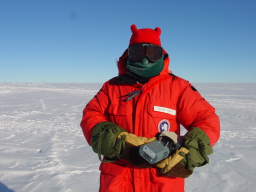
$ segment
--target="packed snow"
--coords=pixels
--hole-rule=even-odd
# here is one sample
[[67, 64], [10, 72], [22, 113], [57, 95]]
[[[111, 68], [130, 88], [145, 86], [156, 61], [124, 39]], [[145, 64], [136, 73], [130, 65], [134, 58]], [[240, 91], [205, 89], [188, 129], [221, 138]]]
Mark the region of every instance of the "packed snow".
[[[101, 84], [43, 84], [25, 83], [21, 84], [9, 83], [0, 83], [0, 192], [97, 192], [99, 185], [99, 161], [97, 155], [93, 153], [91, 149], [86, 142], [79, 126], [84, 106], [99, 90]], [[256, 84], [196, 84], [197, 89], [214, 105], [221, 119], [222, 127], [222, 134], [220, 142], [215, 147], [215, 152], [211, 157], [209, 165], [197, 169], [191, 177], [187, 179], [186, 192], [247, 192], [255, 191], [256, 185], [256, 166], [255, 162], [256, 154]]]

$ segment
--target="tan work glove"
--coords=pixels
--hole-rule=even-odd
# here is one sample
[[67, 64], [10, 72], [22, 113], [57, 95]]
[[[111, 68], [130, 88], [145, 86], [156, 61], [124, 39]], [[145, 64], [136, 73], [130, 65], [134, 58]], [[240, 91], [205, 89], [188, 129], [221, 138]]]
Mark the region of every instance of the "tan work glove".
[[[186, 177], [190, 175], [191, 174], [189, 171], [189, 174], [185, 168], [185, 162], [183, 167], [182, 162], [185, 156], [185, 155], [189, 153], [189, 150], [183, 147], [182, 147], [179, 149], [173, 154], [169, 157], [156, 164], [156, 168], [157, 166], [161, 175], [173, 177]], [[176, 145], [178, 142], [178, 137], [176, 133], [172, 132], [165, 131], [161, 133], [160, 136], [164, 136], [170, 138]]]
[[180, 148], [180, 149], [176, 151], [173, 155], [165, 159], [157, 164], [156, 165], [159, 169], [160, 174], [164, 176], [175, 177], [183, 177], [183, 178], [187, 177], [193, 173], [189, 170], [185, 168], [185, 163], [183, 163], [183, 158], [184, 160], [185, 155], [189, 153], [189, 150], [183, 147]]
[[196, 127], [194, 127], [189, 132], [188, 131], [184, 137], [183, 147], [178, 150], [175, 154], [159, 163], [157, 166], [158, 167], [161, 174], [165, 176], [178, 177], [187, 177], [193, 173], [194, 168], [203, 166], [209, 163], [209, 159], [208, 155], [210, 155], [213, 151], [212, 147], [210, 144], [210, 139], [206, 133], [201, 129]]
[[139, 151], [139, 146], [145, 144], [152, 142], [156, 140], [156, 137], [150, 138], [143, 137], [139, 136], [137, 136], [134, 134], [126, 132], [121, 132], [118, 136], [119, 139], [125, 141], [125, 146], [123, 149], [121, 154], [122, 158], [126, 159], [127, 160], [134, 165], [138, 166], [139, 167], [152, 167], [152, 166], [148, 164], [145, 160], [141, 158], [138, 151]]
[[137, 136], [134, 134], [126, 132], [121, 132], [118, 136], [118, 138], [124, 137], [126, 143], [131, 145], [132, 146], [138, 147], [138, 146], [149, 143], [156, 140], [156, 137], [150, 138], [143, 137], [139, 136]]

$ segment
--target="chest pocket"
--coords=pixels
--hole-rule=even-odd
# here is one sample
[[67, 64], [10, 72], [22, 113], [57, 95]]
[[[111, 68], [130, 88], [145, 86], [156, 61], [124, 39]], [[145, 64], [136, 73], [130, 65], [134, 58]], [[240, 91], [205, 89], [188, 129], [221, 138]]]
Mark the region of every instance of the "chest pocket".
[[179, 132], [178, 126], [179, 128], [179, 126], [177, 122], [176, 115], [176, 111], [173, 107], [165, 106], [153, 105], [149, 105], [148, 110], [148, 111], [154, 122], [155, 126], [158, 130], [158, 132], [167, 131]]
[[132, 107], [131, 107], [129, 102], [127, 102], [119, 101], [121, 102], [111, 103], [108, 109], [108, 112], [109, 120], [114, 123], [120, 126], [128, 131], [129, 131], [132, 129], [131, 125], [132, 111]]

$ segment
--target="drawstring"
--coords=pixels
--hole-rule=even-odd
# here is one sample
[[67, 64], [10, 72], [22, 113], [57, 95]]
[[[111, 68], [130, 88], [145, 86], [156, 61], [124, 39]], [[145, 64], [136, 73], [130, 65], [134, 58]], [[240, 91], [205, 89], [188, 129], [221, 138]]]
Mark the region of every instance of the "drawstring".
[[103, 131], [102, 131], [98, 134], [100, 134], [99, 139], [100, 137], [99, 142], [97, 147], [98, 149], [98, 157], [101, 162], [103, 161], [103, 159], [101, 153], [101, 144], [102, 146], [101, 139], [102, 141], [101, 137], [103, 136]]

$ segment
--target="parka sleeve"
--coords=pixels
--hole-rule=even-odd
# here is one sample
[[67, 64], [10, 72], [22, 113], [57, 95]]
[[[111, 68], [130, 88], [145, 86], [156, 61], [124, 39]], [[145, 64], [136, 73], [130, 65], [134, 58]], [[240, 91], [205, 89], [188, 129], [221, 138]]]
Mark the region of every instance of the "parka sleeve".
[[108, 121], [108, 119], [105, 113], [106, 109], [108, 105], [109, 101], [106, 91], [105, 84], [104, 84], [102, 88], [100, 90], [94, 97], [86, 106], [83, 111], [83, 115], [82, 120], [80, 125], [83, 131], [83, 133], [88, 143], [91, 144], [92, 142], [92, 131], [95, 126], [99, 123]]
[[178, 119], [183, 126], [189, 131], [191, 128], [196, 127], [201, 128], [208, 135], [210, 139], [211, 145], [214, 145], [218, 140], [220, 136], [220, 121], [218, 116], [215, 111], [215, 108], [210, 105], [192, 85], [188, 82], [180, 97], [178, 105], [178, 110], [177, 116], [178, 114]]

